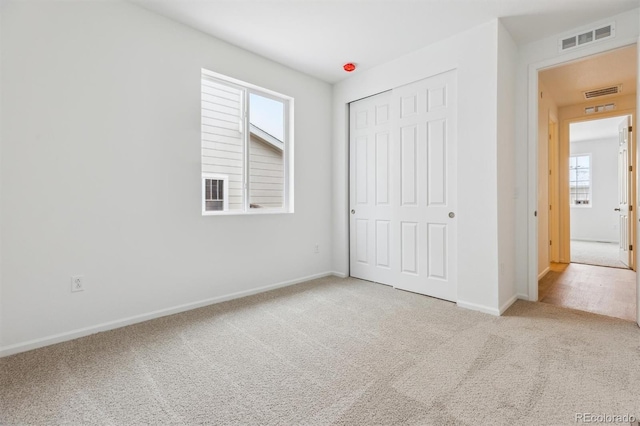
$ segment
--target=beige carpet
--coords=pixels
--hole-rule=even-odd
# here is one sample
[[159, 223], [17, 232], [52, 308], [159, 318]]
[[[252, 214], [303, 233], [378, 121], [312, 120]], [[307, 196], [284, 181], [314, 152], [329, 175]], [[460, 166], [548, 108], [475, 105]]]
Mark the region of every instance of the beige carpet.
[[354, 279], [328, 278], [151, 321], [10, 357], [0, 360], [0, 424], [98, 424], [121, 425], [155, 424], [322, 425], [526, 425], [575, 425], [575, 413], [640, 415], [640, 329], [633, 323], [539, 303], [518, 302], [501, 318], [462, 309], [450, 303]]
[[626, 265], [619, 260], [619, 243], [598, 242], [575, 240], [571, 240], [570, 244], [571, 250], [571, 262], [576, 263], [610, 267], [629, 269]]

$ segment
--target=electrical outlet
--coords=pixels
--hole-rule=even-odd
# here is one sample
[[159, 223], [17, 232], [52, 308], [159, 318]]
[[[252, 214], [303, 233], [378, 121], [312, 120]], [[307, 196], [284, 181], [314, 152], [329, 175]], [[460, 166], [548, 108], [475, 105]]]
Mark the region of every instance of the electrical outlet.
[[320, 248], [319, 244], [316, 244], [314, 247], [314, 253], [316, 254], [320, 253]]
[[74, 292], [84, 291], [84, 277], [79, 275], [77, 276], [72, 276], [71, 279], [71, 291]]

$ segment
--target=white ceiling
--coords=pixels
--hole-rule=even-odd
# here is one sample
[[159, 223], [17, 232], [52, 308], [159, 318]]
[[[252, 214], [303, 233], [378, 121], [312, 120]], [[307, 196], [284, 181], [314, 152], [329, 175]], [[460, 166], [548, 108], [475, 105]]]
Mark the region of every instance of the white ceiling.
[[598, 140], [614, 138], [618, 138], [618, 125], [627, 119], [623, 117], [615, 117], [603, 119], [574, 123], [570, 124], [570, 140], [572, 143], [576, 142], [580, 142], [588, 140]]
[[504, 23], [518, 44], [526, 43], [638, 7], [640, 0], [207, 0], [129, 0], [145, 8], [224, 40], [233, 44], [329, 82], [336, 82], [349, 76], [341, 69], [345, 62], [356, 62], [360, 70], [370, 68], [498, 17], [504, 18]]
[[[547, 88], [556, 103], [559, 107], [587, 102], [583, 95], [584, 91], [622, 84], [622, 91], [619, 95], [628, 95], [635, 94], [637, 89], [637, 47], [633, 45], [605, 53], [540, 72], [539, 77]], [[604, 103], [608, 97], [594, 98], [591, 103], [598, 104], [601, 99]]]

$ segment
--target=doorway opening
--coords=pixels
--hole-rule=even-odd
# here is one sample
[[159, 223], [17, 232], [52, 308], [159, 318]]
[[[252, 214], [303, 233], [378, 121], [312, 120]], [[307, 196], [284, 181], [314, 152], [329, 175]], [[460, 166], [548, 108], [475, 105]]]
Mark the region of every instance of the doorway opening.
[[636, 142], [633, 131], [636, 113], [637, 45], [632, 45], [538, 71], [538, 104], [538, 301], [636, 321], [636, 257], [632, 244], [636, 239], [635, 219], [636, 191]]
[[632, 117], [628, 115], [570, 123], [569, 141], [570, 145], [569, 170], [570, 218], [570, 262], [575, 263], [626, 269], [633, 268], [632, 243], [633, 237], [630, 233], [630, 214], [632, 210], [631, 197], [629, 193], [631, 189], [632, 173], [630, 169], [629, 128]]

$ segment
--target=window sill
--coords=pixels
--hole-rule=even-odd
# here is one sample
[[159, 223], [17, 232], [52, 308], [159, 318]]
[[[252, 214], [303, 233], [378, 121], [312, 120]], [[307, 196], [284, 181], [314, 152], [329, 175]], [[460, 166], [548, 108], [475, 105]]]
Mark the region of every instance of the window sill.
[[202, 216], [242, 216], [261, 215], [284, 214], [293, 214], [294, 212], [293, 210], [279, 209], [258, 209], [261, 211], [229, 211], [207, 212], [202, 212]]

